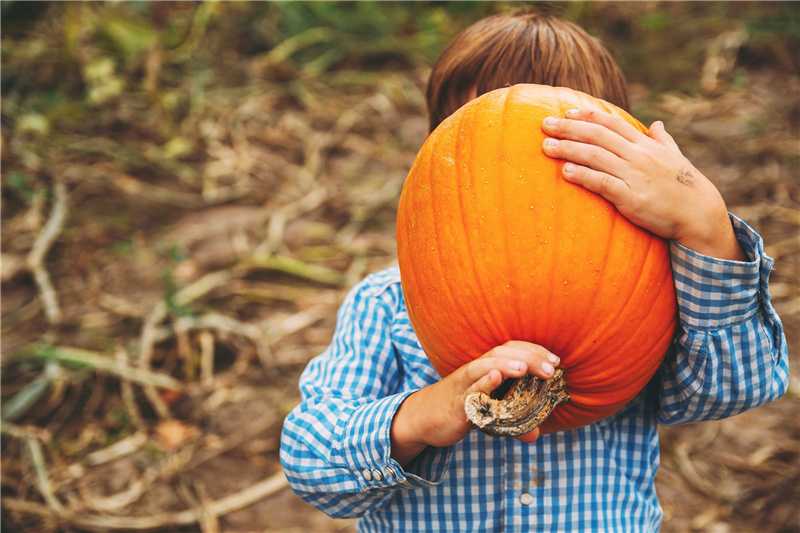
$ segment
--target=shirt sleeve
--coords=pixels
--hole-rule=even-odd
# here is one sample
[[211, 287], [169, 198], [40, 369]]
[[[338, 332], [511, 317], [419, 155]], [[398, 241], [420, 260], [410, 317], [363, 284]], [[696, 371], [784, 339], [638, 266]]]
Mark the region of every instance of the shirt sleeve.
[[399, 391], [401, 367], [391, 336], [393, 309], [390, 295], [379, 293], [368, 278], [352, 290], [339, 311], [334, 339], [328, 350], [311, 361], [302, 375], [299, 384], [303, 401], [288, 416], [284, 423], [281, 446], [281, 462], [292, 489], [308, 503], [331, 516], [340, 518], [355, 517], [385, 505], [397, 490], [435, 485], [443, 481], [453, 448], [428, 448], [404, 469], [391, 458], [390, 431], [392, 419], [400, 404], [413, 390]]
[[730, 417], [773, 400], [785, 394], [788, 383], [788, 361], [787, 346], [782, 324], [770, 301], [768, 281], [774, 260], [764, 254], [762, 238], [742, 221], [731, 214], [735, 233], [749, 261], [743, 262], [721, 260], [700, 255], [674, 241], [671, 245], [673, 271], [681, 328], [671, 353], [662, 366], [662, 384], [658, 421], [666, 426]]

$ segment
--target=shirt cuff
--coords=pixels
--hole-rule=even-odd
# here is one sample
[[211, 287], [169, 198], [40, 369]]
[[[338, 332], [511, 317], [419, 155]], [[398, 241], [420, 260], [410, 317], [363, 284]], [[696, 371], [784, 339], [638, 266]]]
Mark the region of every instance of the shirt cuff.
[[750, 227], [734, 215], [730, 215], [735, 234], [749, 261], [743, 262], [719, 259], [699, 254], [675, 241], [671, 241], [672, 270], [681, 322], [687, 329], [718, 329], [744, 321], [758, 311], [760, 299], [769, 300], [768, 279], [774, 261], [764, 254], [762, 238]]
[[452, 454], [452, 447], [442, 448], [429, 447], [404, 468], [391, 457], [391, 447], [390, 432], [392, 420], [401, 403], [414, 391], [408, 391], [403, 393], [387, 397], [362, 406], [355, 410], [351, 416], [344, 437], [343, 450], [346, 461], [358, 480], [361, 490], [398, 487], [414, 488], [435, 486], [444, 480]]

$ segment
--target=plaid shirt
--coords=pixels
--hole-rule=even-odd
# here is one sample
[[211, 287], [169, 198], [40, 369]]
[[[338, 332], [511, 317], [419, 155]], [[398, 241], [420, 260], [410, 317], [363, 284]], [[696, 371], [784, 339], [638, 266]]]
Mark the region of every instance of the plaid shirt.
[[769, 301], [767, 283], [773, 260], [764, 254], [762, 239], [739, 219], [732, 217], [737, 236], [751, 261], [740, 263], [700, 256], [673, 241], [671, 251], [682, 328], [655, 379], [617, 414], [581, 429], [542, 436], [531, 445], [511, 438], [493, 438], [474, 430], [458, 444], [445, 448], [428, 448], [404, 468], [390, 457], [390, 422], [399, 405], [409, 394], [440, 379], [422, 351], [407, 316], [397, 267], [370, 276], [352, 290], [340, 310], [333, 342], [328, 350], [310, 362], [299, 382], [303, 401], [285, 420], [280, 458], [293, 490], [315, 507], [334, 517], [360, 517], [357, 528], [362, 532], [383, 531], [658, 531], [662, 516], [653, 482], [659, 463], [657, 423], [672, 425], [728, 417], [770, 401], [784, 394], [788, 380], [787, 348], [781, 323]]

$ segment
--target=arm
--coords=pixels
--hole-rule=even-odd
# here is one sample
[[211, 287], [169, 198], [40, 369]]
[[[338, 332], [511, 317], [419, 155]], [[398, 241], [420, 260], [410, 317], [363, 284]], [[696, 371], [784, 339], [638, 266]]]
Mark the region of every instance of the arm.
[[788, 385], [788, 357], [786, 340], [781, 322], [770, 302], [767, 280], [774, 261], [764, 254], [762, 239], [746, 225], [733, 216], [733, 227], [748, 258], [746, 262], [722, 261], [702, 256], [676, 243], [672, 245], [673, 269], [682, 330], [676, 340], [676, 356], [666, 358], [661, 368], [662, 382], [658, 419], [661, 424], [670, 425], [726, 418], [776, 399], [785, 393]]
[[[281, 460], [291, 488], [309, 503], [334, 517], [353, 517], [386, 504], [396, 490], [432, 486], [442, 481], [449, 462], [451, 447], [473, 428], [466, 421], [463, 406], [467, 393], [477, 391], [490, 392], [505, 377], [520, 377], [532, 367], [540, 377], [550, 377], [559, 359], [537, 346], [513, 341], [493, 350], [442, 380], [418, 390], [400, 390], [401, 375], [407, 371], [392, 342], [392, 325], [394, 310], [402, 298], [397, 283], [394, 291], [376, 291], [376, 287], [363, 282], [351, 292], [339, 312], [334, 341], [327, 351], [310, 362], [299, 381], [303, 402], [290, 413], [283, 426]], [[539, 431], [519, 438], [535, 440]], [[549, 354], [554, 362], [546, 363]]]
[[389, 433], [391, 420], [399, 406], [412, 391], [399, 391], [401, 369], [391, 338], [393, 295], [379, 292], [379, 285], [368, 280], [353, 289], [339, 310], [333, 342], [325, 352], [311, 361], [301, 376], [299, 385], [303, 401], [285, 419], [281, 441], [281, 462], [292, 489], [311, 505], [334, 517], [354, 517], [385, 504], [395, 489], [429, 486], [442, 481], [449, 459], [449, 450], [432, 450], [418, 461], [414, 469], [404, 469], [392, 459]]
[[769, 302], [768, 279], [773, 261], [764, 255], [761, 239], [742, 222], [729, 216], [718, 190], [685, 159], [660, 122], [654, 124], [646, 136], [622, 120], [602, 112], [585, 110], [569, 114], [566, 120], [546, 120], [542, 127], [547, 134], [562, 138], [559, 142], [545, 141], [544, 150], [547, 155], [568, 160], [562, 170], [564, 178], [600, 194], [616, 205], [620, 212], [636, 224], [672, 241], [673, 268], [682, 332], [678, 335], [674, 357], [667, 357], [662, 368], [663, 383], [659, 421], [667, 425], [730, 416], [781, 396], [786, 390], [788, 378], [787, 347], [780, 320]]

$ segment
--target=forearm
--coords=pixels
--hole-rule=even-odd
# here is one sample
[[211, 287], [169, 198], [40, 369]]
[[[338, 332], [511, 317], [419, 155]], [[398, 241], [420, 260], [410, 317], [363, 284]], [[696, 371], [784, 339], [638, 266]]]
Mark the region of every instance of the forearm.
[[428, 446], [424, 439], [419, 435], [414, 426], [414, 414], [417, 410], [417, 406], [419, 397], [419, 393], [415, 393], [406, 398], [404, 402], [400, 405], [392, 421], [390, 430], [391, 452], [391, 457], [402, 466], [405, 466], [412, 460], [425, 450]]
[[282, 437], [281, 458], [283, 468], [292, 489], [307, 502], [329, 515], [342, 518], [358, 516], [368, 509], [374, 509], [386, 503], [394, 491], [432, 485], [442, 481], [449, 459], [449, 450], [435, 450], [414, 462], [418, 469], [412, 473], [392, 459], [390, 452], [389, 426], [398, 406], [408, 394], [404, 393], [372, 401], [351, 399], [340, 401], [333, 398], [320, 398], [300, 405], [287, 416]]

